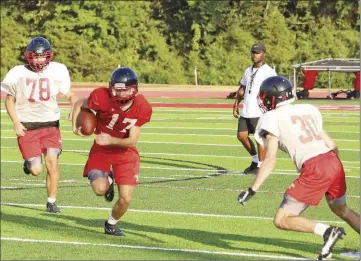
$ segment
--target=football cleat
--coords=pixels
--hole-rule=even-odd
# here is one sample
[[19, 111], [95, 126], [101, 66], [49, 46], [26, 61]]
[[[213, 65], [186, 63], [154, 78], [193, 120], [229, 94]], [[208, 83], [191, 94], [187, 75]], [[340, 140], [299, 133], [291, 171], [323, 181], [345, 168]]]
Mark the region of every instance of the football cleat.
[[109, 224], [106, 220], [104, 227], [104, 233], [107, 234], [117, 236], [125, 236], [125, 234], [117, 227], [115, 226], [117, 225], [113, 225]]
[[48, 201], [46, 207], [48, 212], [51, 213], [59, 213], [61, 212], [59, 207], [57, 207], [55, 203], [50, 203]]
[[251, 165], [244, 170], [244, 174], [257, 174], [258, 168], [259, 170], [258, 165], [258, 163], [252, 161]]
[[112, 172], [109, 175], [109, 176], [112, 180], [113, 181], [111, 185], [110, 183], [108, 190], [105, 192], [104, 196], [107, 201], [111, 202], [113, 200], [114, 196], [114, 178]]
[[333, 248], [337, 241], [342, 238], [343, 235], [346, 235], [344, 228], [340, 227], [338, 227], [330, 226], [325, 232], [323, 236], [324, 240], [324, 244], [318, 257], [318, 260], [322, 260], [327, 259], [332, 257], [332, 254]]
[[29, 175], [30, 173], [30, 171], [27, 166], [27, 162], [25, 161], [24, 160], [23, 166], [23, 170], [25, 174]]

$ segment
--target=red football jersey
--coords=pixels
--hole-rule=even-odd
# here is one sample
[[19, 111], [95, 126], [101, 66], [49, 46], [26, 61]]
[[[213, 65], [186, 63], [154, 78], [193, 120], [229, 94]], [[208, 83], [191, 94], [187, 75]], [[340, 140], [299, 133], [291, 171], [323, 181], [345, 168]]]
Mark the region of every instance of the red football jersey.
[[134, 126], [141, 126], [150, 121], [152, 113], [152, 108], [150, 104], [143, 95], [139, 94], [134, 98], [132, 106], [127, 111], [123, 111], [120, 106], [119, 102], [112, 100], [108, 88], [98, 88], [91, 93], [88, 99], [88, 107], [96, 112], [97, 124], [95, 133], [99, 134], [102, 132], [117, 138], [127, 138], [129, 135], [129, 130]]

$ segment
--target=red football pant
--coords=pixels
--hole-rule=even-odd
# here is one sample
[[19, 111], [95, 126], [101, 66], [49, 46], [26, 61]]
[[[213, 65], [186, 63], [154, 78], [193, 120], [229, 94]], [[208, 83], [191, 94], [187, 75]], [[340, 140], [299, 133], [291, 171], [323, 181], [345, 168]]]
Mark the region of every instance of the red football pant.
[[140, 157], [137, 149], [133, 148], [125, 149], [120, 152], [116, 153], [114, 151], [106, 152], [97, 148], [97, 145], [93, 146], [90, 152], [88, 160], [84, 169], [83, 176], [86, 177], [88, 173], [92, 170], [97, 169], [109, 173], [112, 166], [113, 176], [116, 184], [121, 185], [138, 185], [138, 179], [140, 163]]
[[331, 152], [319, 155], [306, 161], [303, 165], [302, 171], [300, 175], [287, 190], [286, 193], [302, 203], [315, 206], [318, 205], [324, 195], [326, 195], [328, 199], [336, 199], [342, 197], [346, 192], [346, 188], [345, 173], [342, 164], [334, 151], [329, 151]]
[[42, 153], [46, 154], [47, 148], [53, 148], [62, 150], [62, 142], [59, 128], [55, 127], [47, 127], [49, 128], [44, 128], [33, 130], [28, 130], [24, 131], [25, 135], [17, 138], [19, 148], [24, 159], [29, 159], [29, 158], [41, 156]]

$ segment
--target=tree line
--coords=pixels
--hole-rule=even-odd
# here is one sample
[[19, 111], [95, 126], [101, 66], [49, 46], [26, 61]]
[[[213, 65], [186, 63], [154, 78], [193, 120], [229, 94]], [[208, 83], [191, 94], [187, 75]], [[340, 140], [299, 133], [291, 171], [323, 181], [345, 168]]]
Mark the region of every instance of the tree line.
[[[266, 60], [269, 65], [275, 67], [278, 74], [286, 76], [294, 75], [292, 65], [327, 58], [358, 58], [360, 54], [360, 13], [358, 0], [331, 0], [309, 1], [294, 0], [284, 1], [243, 1], [239, 0], [217, 1], [160, 0], [142, 1], [92, 1], [80, 0], [76, 1], [64, 0], [53, 1], [35, 0], [1, 0], [1, 74], [3, 78], [8, 70], [16, 65], [24, 63], [24, 51], [27, 44], [33, 36], [44, 35], [52, 44], [56, 60], [67, 65], [73, 82], [107, 82], [112, 70], [119, 65], [132, 67], [138, 74], [142, 83], [182, 84], [194, 84], [195, 78], [194, 71], [197, 67], [198, 83], [206, 85], [237, 85], [245, 69], [251, 65], [250, 56], [250, 48], [253, 43], [262, 42], [267, 46]], [[333, 73], [333, 86], [343, 88], [352, 86], [354, 74]], [[321, 73], [316, 82], [316, 87], [327, 87], [328, 75]]]

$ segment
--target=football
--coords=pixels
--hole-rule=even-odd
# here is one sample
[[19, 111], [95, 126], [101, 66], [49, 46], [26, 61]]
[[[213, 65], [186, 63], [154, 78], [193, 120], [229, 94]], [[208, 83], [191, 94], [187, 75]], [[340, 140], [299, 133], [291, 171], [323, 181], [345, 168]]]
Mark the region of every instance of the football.
[[76, 124], [77, 128], [81, 127], [81, 133], [86, 136], [93, 134], [96, 127], [96, 117], [94, 113], [89, 109], [84, 109], [82, 108], [77, 118]]

